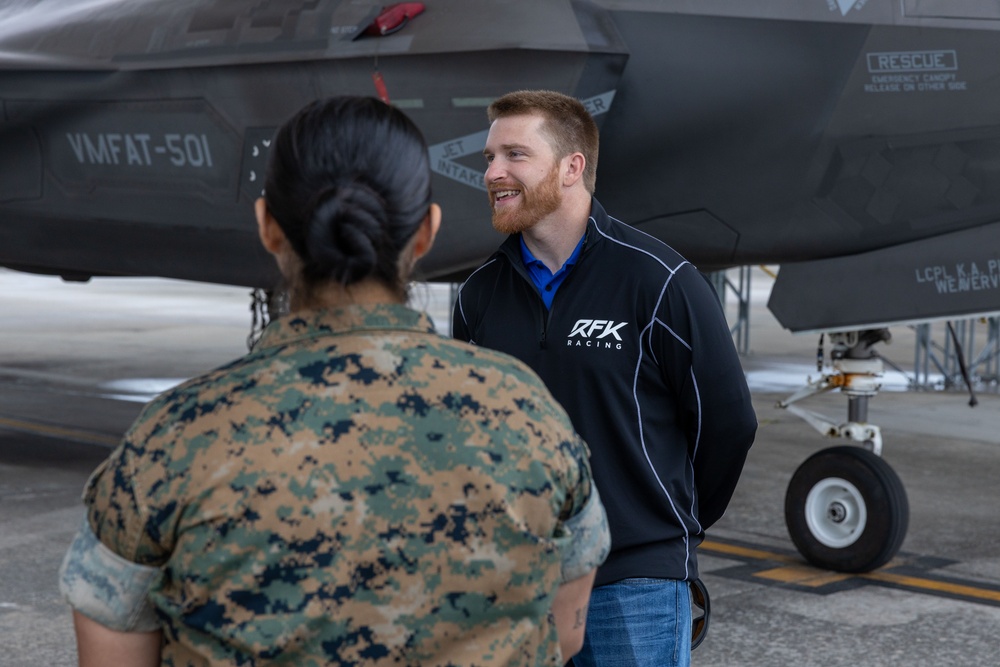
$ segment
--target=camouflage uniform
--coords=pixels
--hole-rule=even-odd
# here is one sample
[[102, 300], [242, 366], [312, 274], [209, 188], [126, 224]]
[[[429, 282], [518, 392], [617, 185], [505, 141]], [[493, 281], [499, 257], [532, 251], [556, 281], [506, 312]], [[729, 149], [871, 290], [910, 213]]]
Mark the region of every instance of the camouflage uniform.
[[60, 584], [75, 609], [116, 630], [164, 630], [164, 665], [562, 665], [550, 609], [557, 586], [594, 568], [606, 557], [608, 536], [603, 510], [590, 477], [586, 447], [535, 374], [513, 358], [438, 336], [426, 316], [398, 305], [292, 314], [272, 323], [252, 354], [173, 389], [152, 402], [85, 487], [87, 518], [65, 560]]

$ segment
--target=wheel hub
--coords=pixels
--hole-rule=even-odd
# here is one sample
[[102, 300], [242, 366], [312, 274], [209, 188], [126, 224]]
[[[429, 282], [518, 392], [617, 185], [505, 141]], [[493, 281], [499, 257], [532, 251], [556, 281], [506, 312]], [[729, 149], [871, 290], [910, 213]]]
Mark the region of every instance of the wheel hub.
[[846, 520], [848, 512], [847, 508], [841, 502], [832, 502], [827, 510], [827, 517], [835, 523], [841, 523]]
[[829, 548], [842, 549], [854, 544], [863, 534], [867, 521], [867, 509], [863, 495], [853, 483], [842, 478], [828, 477], [817, 482], [810, 491], [806, 499], [805, 508], [806, 523], [811, 533], [817, 541]]

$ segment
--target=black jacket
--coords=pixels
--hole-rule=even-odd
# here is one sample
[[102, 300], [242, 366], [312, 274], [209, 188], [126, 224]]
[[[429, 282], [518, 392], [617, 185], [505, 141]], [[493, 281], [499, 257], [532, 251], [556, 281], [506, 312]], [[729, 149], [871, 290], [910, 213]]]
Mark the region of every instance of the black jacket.
[[692, 580], [698, 576], [695, 550], [707, 528], [721, 517], [733, 493], [757, 427], [744, 374], [715, 290], [698, 270], [667, 245], [607, 215], [594, 198], [582, 254], [558, 290], [548, 312], [522, 262], [518, 235], [511, 236], [462, 286], [454, 309], [453, 336], [514, 355], [535, 370], [565, 409], [590, 448], [593, 473], [607, 511], [612, 535], [612, 553], [597, 575], [598, 586], [634, 576]]

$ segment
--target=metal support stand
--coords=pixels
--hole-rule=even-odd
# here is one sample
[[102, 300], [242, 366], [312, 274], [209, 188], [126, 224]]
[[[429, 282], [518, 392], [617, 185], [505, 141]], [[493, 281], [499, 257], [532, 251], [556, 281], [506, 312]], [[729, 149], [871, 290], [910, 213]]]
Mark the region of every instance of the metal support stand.
[[[914, 364], [914, 376], [910, 384], [917, 389], [956, 389], [966, 384], [962, 374], [962, 363], [966, 366], [972, 384], [981, 387], [997, 387], [1000, 382], [1000, 317], [995, 316], [988, 318], [978, 318], [948, 322], [928, 323], [912, 326], [916, 336]], [[954, 337], [947, 331], [950, 323], [955, 333]], [[977, 343], [983, 344], [977, 351]], [[963, 355], [959, 359], [959, 349]]]
[[[727, 293], [731, 291], [737, 297], [737, 314], [735, 323], [730, 328], [738, 353], [745, 356], [749, 351], [750, 279], [751, 272], [749, 266], [742, 266], [731, 270], [714, 272], [709, 276], [724, 309], [726, 308]], [[730, 279], [730, 272], [736, 272], [736, 282]]]

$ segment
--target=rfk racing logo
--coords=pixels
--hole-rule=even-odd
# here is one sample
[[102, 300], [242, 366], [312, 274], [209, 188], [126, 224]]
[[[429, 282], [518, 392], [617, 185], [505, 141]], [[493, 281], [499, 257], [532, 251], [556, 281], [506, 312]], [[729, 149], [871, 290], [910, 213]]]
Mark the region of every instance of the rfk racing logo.
[[622, 349], [622, 339], [618, 331], [626, 326], [627, 322], [618, 323], [608, 320], [579, 319], [575, 324], [567, 339], [567, 345], [572, 346], [605, 349]]

